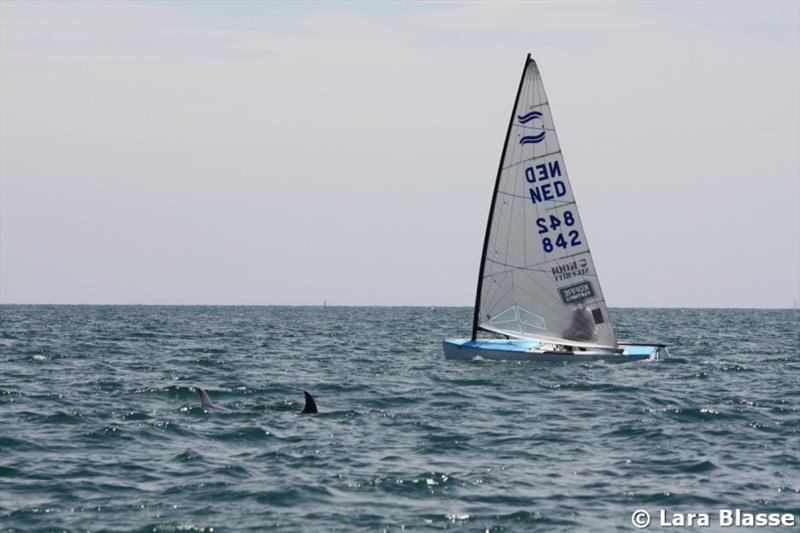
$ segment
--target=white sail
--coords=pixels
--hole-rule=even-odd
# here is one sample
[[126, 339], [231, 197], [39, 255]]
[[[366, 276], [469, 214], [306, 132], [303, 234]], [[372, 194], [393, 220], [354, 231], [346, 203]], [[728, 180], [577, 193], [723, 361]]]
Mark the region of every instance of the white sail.
[[566, 344], [616, 346], [616, 340], [567, 174], [546, 95], [536, 63], [529, 56], [524, 69], [500, 164], [485, 241], [476, 303], [473, 337], [478, 328], [514, 337], [543, 339]]

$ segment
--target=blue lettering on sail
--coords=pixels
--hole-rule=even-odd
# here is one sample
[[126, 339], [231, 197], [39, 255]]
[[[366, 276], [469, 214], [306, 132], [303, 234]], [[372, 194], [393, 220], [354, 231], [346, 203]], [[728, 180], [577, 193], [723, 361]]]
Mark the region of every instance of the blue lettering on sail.
[[[552, 234], [541, 238], [542, 247], [545, 253], [552, 253], [557, 246], [563, 249], [580, 246], [584, 243], [580, 238], [580, 232], [576, 229], [571, 229], [567, 231], [567, 237], [565, 238], [564, 233]], [[549, 228], [547, 224], [548, 220], [543, 217], [535, 219], [539, 234], [548, 234], [551, 230], [555, 233], [563, 224], [568, 227], [574, 226], [576, 222], [575, 216], [572, 211], [567, 210], [562, 213], [561, 218], [555, 214], [549, 214]], [[558, 184], [563, 182], [558, 181], [553, 184]], [[553, 269], [554, 276], [557, 270]], [[537, 195], [543, 197], [543, 193]], [[543, 191], [545, 186], [541, 186]], [[581, 268], [586, 266], [584, 263]]]
[[561, 176], [561, 172], [560, 165], [558, 160], [551, 161], [539, 164], [534, 167], [526, 167], [525, 172], [526, 180], [530, 183], [534, 183], [538, 181], [543, 181], [552, 177]]
[[525, 179], [530, 184], [537, 184], [529, 188], [529, 192], [531, 199], [534, 204], [547, 200], [553, 200], [567, 195], [567, 189], [565, 183], [561, 180], [553, 180], [548, 183], [542, 183], [556, 177], [560, 177], [562, 174], [559, 161], [555, 160], [542, 163], [534, 166], [530, 166], [525, 169]]
[[545, 200], [553, 200], [554, 198], [551, 191], [551, 184], [544, 184], [539, 187], [542, 194], [542, 198]]
[[532, 202], [535, 204], [544, 200], [555, 200], [566, 195], [566, 187], [563, 181], [558, 180], [550, 183], [539, 185], [529, 188], [529, 192]]

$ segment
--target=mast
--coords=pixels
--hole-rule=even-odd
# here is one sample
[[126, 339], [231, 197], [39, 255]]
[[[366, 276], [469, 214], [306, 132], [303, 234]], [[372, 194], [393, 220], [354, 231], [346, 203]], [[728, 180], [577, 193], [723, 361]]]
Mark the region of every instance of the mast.
[[515, 114], [523, 85], [528, 65], [531, 60], [530, 52], [526, 58], [524, 67], [521, 76], [518, 89], [512, 109], [498, 169], [488, 216], [479, 269], [477, 288], [474, 311], [472, 334], [471, 339], [475, 341], [478, 329], [480, 308], [480, 300], [481, 296], [485, 263], [494, 210], [508, 143], [511, 132]]

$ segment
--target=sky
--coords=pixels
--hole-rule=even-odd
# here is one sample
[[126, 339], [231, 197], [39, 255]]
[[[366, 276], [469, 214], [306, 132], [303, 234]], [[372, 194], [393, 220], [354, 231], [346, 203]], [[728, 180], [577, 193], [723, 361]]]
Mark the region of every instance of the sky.
[[533, 53], [542, 74], [571, 181], [607, 303], [612, 307], [791, 307], [800, 296], [800, 2], [537, 3], [91, 2], [4, 2], [0, 3], [0, 303], [102, 304], [472, 305], [490, 198], [507, 124], [526, 53]]

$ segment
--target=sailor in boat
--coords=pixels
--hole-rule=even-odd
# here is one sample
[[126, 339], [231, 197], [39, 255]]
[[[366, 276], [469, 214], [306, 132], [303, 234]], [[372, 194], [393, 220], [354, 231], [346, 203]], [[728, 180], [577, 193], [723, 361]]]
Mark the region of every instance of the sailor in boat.
[[585, 304], [581, 303], [576, 306], [572, 319], [572, 322], [569, 328], [562, 333], [563, 338], [570, 340], [585, 342], [594, 340], [595, 334], [595, 322], [591, 311]]

